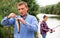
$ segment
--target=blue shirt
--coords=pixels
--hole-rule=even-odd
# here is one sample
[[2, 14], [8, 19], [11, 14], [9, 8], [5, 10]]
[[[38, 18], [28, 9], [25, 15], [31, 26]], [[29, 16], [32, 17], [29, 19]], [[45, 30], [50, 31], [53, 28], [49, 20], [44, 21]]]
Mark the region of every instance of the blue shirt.
[[[14, 25], [14, 38], [34, 38], [34, 32], [37, 32], [38, 28], [38, 24], [37, 20], [34, 16], [27, 14], [26, 18], [23, 19], [26, 21], [26, 24], [22, 24], [20, 21], [20, 32], [18, 34], [18, 31], [15, 18], [9, 18], [5, 17], [1, 22], [1, 23], [3, 26], [7, 26]], [[17, 18], [21, 18], [21, 16], [16, 16]]]

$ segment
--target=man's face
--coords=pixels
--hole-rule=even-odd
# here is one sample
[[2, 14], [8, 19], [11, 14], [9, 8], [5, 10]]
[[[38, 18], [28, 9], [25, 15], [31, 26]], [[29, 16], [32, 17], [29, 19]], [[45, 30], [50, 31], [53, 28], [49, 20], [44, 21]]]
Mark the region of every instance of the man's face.
[[22, 5], [18, 6], [18, 11], [21, 16], [25, 16], [27, 13], [28, 9], [25, 5]]
[[48, 17], [46, 15], [45, 20], [46, 22], [48, 18]]

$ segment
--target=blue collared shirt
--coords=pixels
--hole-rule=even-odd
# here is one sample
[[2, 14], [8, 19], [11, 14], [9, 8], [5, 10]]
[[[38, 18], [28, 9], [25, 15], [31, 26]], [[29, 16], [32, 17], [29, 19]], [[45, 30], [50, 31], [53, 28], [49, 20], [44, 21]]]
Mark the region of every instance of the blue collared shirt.
[[[38, 24], [37, 20], [34, 16], [27, 14], [26, 18], [23, 19], [26, 21], [26, 24], [22, 24], [20, 21], [20, 32], [18, 34], [18, 31], [15, 18], [9, 18], [5, 17], [1, 22], [1, 23], [3, 26], [7, 26], [14, 25], [14, 38], [34, 38], [34, 32], [37, 32], [38, 28]], [[21, 18], [21, 16], [16, 16], [17, 18]]]

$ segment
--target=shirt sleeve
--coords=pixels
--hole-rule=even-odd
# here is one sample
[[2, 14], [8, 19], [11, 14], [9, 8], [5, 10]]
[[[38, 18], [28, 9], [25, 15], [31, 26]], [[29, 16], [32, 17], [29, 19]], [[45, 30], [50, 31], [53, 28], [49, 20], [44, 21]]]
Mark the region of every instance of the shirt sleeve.
[[28, 22], [27, 21], [25, 25], [29, 28], [28, 29], [32, 31], [37, 32], [38, 28], [38, 23], [36, 18], [34, 18], [36, 17], [32, 18], [32, 23], [31, 24]]
[[14, 24], [14, 18], [8, 18], [6, 17], [2, 19], [1, 24], [5, 26], [9, 26]]

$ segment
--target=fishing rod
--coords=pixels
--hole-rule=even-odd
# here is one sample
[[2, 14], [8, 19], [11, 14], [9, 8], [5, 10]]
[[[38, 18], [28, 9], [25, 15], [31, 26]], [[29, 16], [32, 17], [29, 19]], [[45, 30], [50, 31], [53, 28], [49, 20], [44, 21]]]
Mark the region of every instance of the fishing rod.
[[52, 28], [50, 33], [54, 32], [53, 31], [52, 29], [57, 29], [55, 28], [60, 27], [60, 25], [57, 26], [53, 28]]
[[57, 26], [51, 29], [54, 29], [58, 27], [60, 27], [60, 25]]

